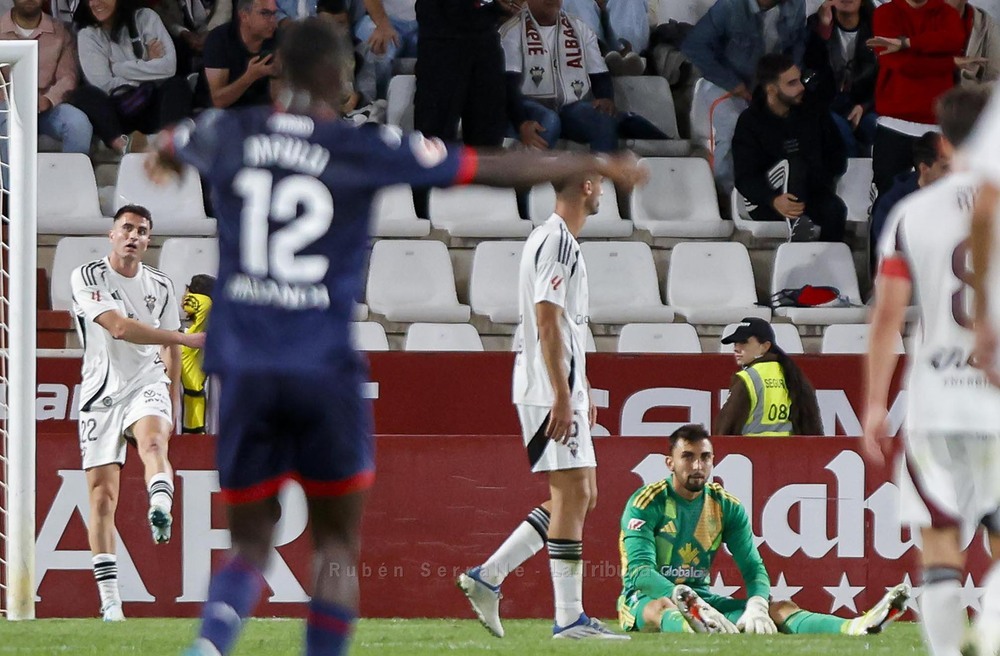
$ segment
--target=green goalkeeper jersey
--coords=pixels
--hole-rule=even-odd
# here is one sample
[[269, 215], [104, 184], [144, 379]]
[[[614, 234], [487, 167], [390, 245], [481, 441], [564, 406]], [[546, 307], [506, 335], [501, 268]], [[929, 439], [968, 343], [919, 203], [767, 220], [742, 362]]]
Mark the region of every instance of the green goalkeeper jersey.
[[707, 483], [703, 493], [693, 500], [685, 500], [672, 489], [671, 478], [640, 487], [629, 500], [621, 519], [619, 545], [622, 561], [623, 597], [628, 598], [635, 594], [652, 598], [669, 597], [676, 584], [686, 584], [701, 594], [708, 593], [712, 563], [720, 547], [725, 544], [731, 553], [743, 577], [748, 596], [769, 597], [769, 577], [756, 547], [749, 520], [741, 502], [716, 483]]

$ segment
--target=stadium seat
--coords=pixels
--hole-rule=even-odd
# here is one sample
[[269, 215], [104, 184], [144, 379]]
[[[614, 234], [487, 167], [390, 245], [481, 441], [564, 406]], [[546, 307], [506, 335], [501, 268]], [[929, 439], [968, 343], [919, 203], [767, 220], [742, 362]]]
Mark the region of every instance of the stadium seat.
[[[518, 324], [513, 335], [511, 346], [511, 351], [516, 352], [520, 352], [523, 347], [521, 343], [523, 338], [523, 329], [521, 324]], [[585, 353], [592, 353], [597, 352], [596, 343], [590, 326], [587, 327]]]
[[405, 131], [412, 131], [414, 127], [414, 100], [416, 85], [416, 75], [395, 75], [390, 80], [387, 91], [387, 99], [386, 120], [387, 124], [401, 127]]
[[480, 352], [484, 350], [482, 341], [474, 326], [466, 323], [451, 324], [447, 323], [414, 323], [407, 330], [405, 341], [404, 350], [409, 351], [453, 351]]
[[[603, 185], [603, 192], [598, 213], [588, 218], [578, 238], [627, 238], [632, 234], [633, 228], [631, 221], [624, 220], [620, 216], [614, 184], [606, 179]], [[529, 196], [529, 211], [533, 225], [539, 225], [545, 222], [554, 212], [556, 200], [555, 190], [549, 183], [532, 187]]]
[[740, 320], [744, 317], [753, 316], [768, 320], [772, 317], [769, 308], [757, 306], [757, 293], [749, 254], [743, 244], [736, 242], [683, 242], [676, 245], [671, 252], [666, 282], [666, 302], [691, 324], [725, 324]]
[[[775, 333], [775, 340], [780, 348], [788, 354], [803, 354], [804, 350], [800, 335], [796, 326], [788, 323], [771, 323], [772, 327]], [[721, 333], [719, 349], [719, 353], [733, 353], [733, 344], [721, 344], [721, 338], [732, 333], [738, 325], [738, 323], [733, 323], [726, 326]]]
[[371, 312], [383, 315], [390, 321], [405, 322], [467, 322], [470, 317], [470, 307], [458, 303], [453, 270], [446, 245], [439, 241], [382, 240], [375, 243], [371, 253], [367, 286], [367, 303]]
[[161, 249], [158, 268], [164, 272], [173, 282], [175, 294], [179, 300], [185, 292], [185, 288], [193, 276], [199, 274], [208, 274], [216, 277], [218, 273], [218, 246], [216, 240], [212, 238], [170, 238], [164, 241]]
[[648, 230], [653, 237], [698, 238], [726, 238], [732, 233], [734, 223], [722, 220], [719, 211], [714, 181], [707, 160], [693, 158], [648, 158], [641, 161], [649, 169], [650, 179], [647, 184], [634, 190], [631, 196], [631, 216], [636, 226]]
[[645, 242], [584, 242], [581, 246], [589, 277], [591, 321], [599, 323], [622, 324], [637, 322], [672, 322], [675, 310], [662, 304], [651, 249]]
[[131, 153], [123, 156], [119, 168], [114, 203], [119, 207], [126, 204], [139, 204], [150, 210], [153, 220], [153, 234], [168, 236], [213, 236], [216, 232], [216, 220], [206, 216], [200, 179], [194, 168], [186, 166], [180, 180], [161, 186], [149, 181], [143, 169], [145, 153]]
[[486, 316], [494, 323], [514, 324], [519, 322], [518, 289], [519, 266], [524, 243], [520, 241], [489, 241], [478, 244], [474, 252], [470, 280], [470, 305], [474, 313]]
[[806, 285], [835, 287], [854, 307], [777, 308], [776, 315], [787, 317], [795, 324], [806, 324], [863, 323], [867, 316], [867, 308], [862, 305], [856, 270], [850, 249], [843, 243], [782, 243], [776, 251], [772, 273], [771, 294], [786, 289], [798, 289]]
[[736, 229], [748, 232], [754, 237], [768, 239], [780, 239], [787, 240], [789, 233], [787, 221], [754, 221], [749, 214], [748, 201], [734, 188], [731, 195], [731, 215]]
[[388, 340], [383, 326], [377, 322], [362, 321], [362, 322], [355, 321], [351, 323], [351, 337], [354, 348], [359, 351], [388, 351], [389, 347]]
[[837, 184], [837, 193], [847, 206], [847, 221], [852, 222], [868, 223], [872, 205], [874, 201], [872, 158], [850, 158], [845, 173], [839, 180]]
[[86, 155], [78, 153], [39, 153], [37, 157], [37, 233], [42, 234], [75, 235], [104, 235], [112, 228], [112, 219], [103, 216], [100, 206], [96, 179], [91, 161]]
[[[839, 324], [826, 327], [823, 334], [821, 346], [821, 354], [863, 354], [867, 352], [870, 330], [870, 324]], [[899, 354], [904, 354], [904, 344], [901, 336], [897, 335], [894, 353]]]
[[74, 269], [88, 262], [104, 257], [110, 253], [111, 247], [108, 236], [101, 237], [64, 237], [57, 243], [51, 275], [50, 288], [50, 296], [53, 310], [72, 311], [72, 291], [70, 277]]
[[642, 156], [687, 156], [691, 151], [690, 141], [680, 139], [672, 94], [667, 80], [659, 76], [621, 76], [612, 78], [614, 84], [615, 100], [618, 110], [622, 112], [633, 112], [647, 119], [668, 136], [670, 140], [639, 140], [633, 139], [623, 140], [622, 146]]
[[513, 190], [474, 185], [444, 189], [432, 189], [429, 201], [429, 211], [431, 223], [434, 228], [445, 229], [451, 237], [478, 238], [505, 238], [526, 237], [533, 227], [531, 222], [522, 220], [518, 213], [516, 195]]
[[377, 237], [384, 238], [409, 237], [424, 237], [430, 234], [430, 221], [418, 218], [414, 206], [412, 191], [410, 186], [404, 184], [385, 188], [379, 191], [372, 204], [372, 234]]
[[619, 336], [618, 347], [618, 353], [665, 353], [678, 354], [701, 353], [701, 345], [696, 329], [689, 324], [637, 323], [623, 325]]

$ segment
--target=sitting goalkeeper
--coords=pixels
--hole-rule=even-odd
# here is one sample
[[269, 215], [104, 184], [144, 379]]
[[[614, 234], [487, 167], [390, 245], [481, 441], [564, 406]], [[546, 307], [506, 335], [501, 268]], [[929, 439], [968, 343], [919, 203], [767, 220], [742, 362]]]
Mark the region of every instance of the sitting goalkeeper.
[[[791, 601], [770, 602], [770, 579], [754, 543], [750, 522], [740, 502], [711, 480], [714, 460], [711, 440], [702, 425], [683, 426], [670, 436], [670, 453], [665, 460], [673, 476], [642, 487], [630, 497], [621, 520], [620, 546], [623, 565], [623, 590], [617, 605], [621, 627], [627, 631], [722, 633], [838, 633], [857, 635], [877, 633], [904, 612], [909, 592], [905, 584], [897, 585], [867, 613], [850, 620], [803, 610]], [[724, 542], [742, 574], [749, 598], [745, 600], [719, 596], [708, 591], [712, 561]]]

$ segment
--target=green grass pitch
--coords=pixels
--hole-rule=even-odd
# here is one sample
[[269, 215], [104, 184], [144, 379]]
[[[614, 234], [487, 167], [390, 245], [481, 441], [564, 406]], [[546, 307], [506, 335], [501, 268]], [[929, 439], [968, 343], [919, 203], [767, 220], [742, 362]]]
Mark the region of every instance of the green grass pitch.
[[[427, 656], [445, 654], [570, 654], [574, 656], [626, 654], [630, 656], [676, 654], [687, 656], [730, 654], [741, 656], [824, 656], [925, 654], [916, 623], [897, 623], [881, 635], [861, 638], [841, 636], [727, 636], [634, 634], [630, 642], [561, 642], [550, 639], [551, 622], [539, 620], [512, 620], [505, 622], [507, 637], [495, 640], [474, 620], [360, 620], [349, 654], [356, 655]], [[97, 620], [42, 620], [12, 623], [0, 620], [0, 655], [93, 655], [110, 656], [129, 654], [178, 656], [194, 634], [196, 621], [184, 619], [132, 619], [120, 624], [105, 624]], [[246, 628], [234, 655], [240, 656], [281, 656], [300, 654], [304, 623], [297, 620], [252, 620]]]

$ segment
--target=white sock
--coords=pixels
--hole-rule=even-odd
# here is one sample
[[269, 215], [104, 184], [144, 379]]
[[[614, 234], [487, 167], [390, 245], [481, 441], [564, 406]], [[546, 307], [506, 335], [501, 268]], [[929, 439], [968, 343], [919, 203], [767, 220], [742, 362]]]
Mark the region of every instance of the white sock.
[[582, 602], [583, 568], [582, 555], [582, 542], [567, 540], [548, 540], [548, 548], [550, 559], [550, 569], [553, 583], [555, 614], [555, 623], [562, 628], [573, 623], [584, 613]]
[[94, 574], [97, 584], [100, 597], [102, 610], [110, 604], [121, 604], [118, 586], [117, 573], [117, 560], [115, 554], [96, 554], [92, 559]]
[[165, 508], [167, 512], [171, 512], [174, 489], [171, 474], [163, 473], [153, 475], [148, 484], [148, 490], [150, 506], [159, 506]]
[[481, 567], [480, 576], [484, 582], [498, 587], [510, 573], [543, 548], [547, 536], [549, 521], [549, 513], [540, 506], [532, 510], [527, 517], [512, 533], [488, 560]]
[[960, 651], [968, 621], [968, 617], [961, 596], [960, 571], [951, 568], [940, 567], [924, 570], [924, 584], [920, 598], [921, 623], [925, 641], [932, 656], [960, 656]]

